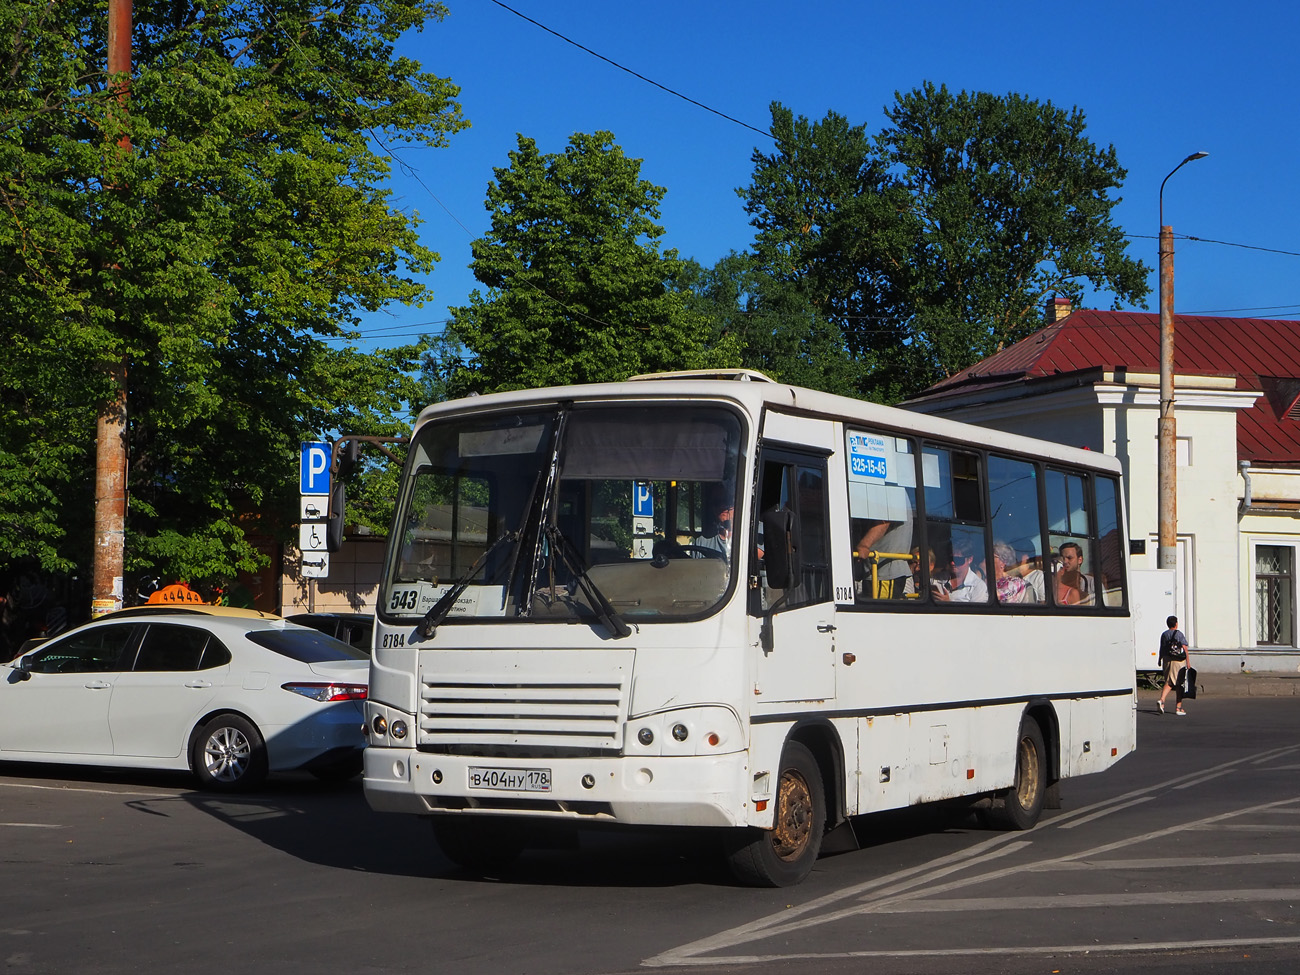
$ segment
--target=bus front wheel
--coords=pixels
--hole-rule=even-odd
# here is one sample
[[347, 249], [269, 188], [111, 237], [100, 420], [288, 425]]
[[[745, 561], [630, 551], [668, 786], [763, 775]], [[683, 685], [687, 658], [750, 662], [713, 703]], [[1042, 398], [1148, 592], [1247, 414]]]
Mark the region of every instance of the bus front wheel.
[[1043, 807], [1047, 786], [1046, 750], [1041, 730], [1037, 722], [1027, 716], [1022, 721], [1017, 739], [1015, 780], [1013, 786], [994, 798], [988, 815], [992, 825], [1005, 830], [1029, 830], [1037, 823]]
[[742, 883], [752, 886], [784, 887], [800, 883], [811, 871], [820, 851], [826, 820], [824, 790], [819, 767], [811, 752], [800, 742], [788, 742], [783, 752], [775, 799], [774, 828], [770, 830], [751, 828], [736, 831], [729, 837], [728, 862], [734, 877]]

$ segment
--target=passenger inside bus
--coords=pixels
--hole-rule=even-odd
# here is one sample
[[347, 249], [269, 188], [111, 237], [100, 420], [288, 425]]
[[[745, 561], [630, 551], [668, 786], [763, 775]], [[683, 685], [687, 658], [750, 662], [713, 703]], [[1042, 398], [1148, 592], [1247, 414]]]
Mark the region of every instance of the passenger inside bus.
[[[921, 560], [919, 547], [914, 546], [911, 551], [911, 556], [908, 563], [911, 572], [904, 582], [903, 594], [905, 598], [918, 598], [923, 592], [924, 579], [921, 570]], [[936, 578], [935, 554], [933, 549], [927, 549], [928, 575], [930, 579]]]
[[899, 521], [852, 519], [852, 526], [856, 538], [854, 572], [857, 592], [871, 599], [903, 598], [907, 581], [910, 577], [908, 554], [913, 538], [913, 525], [909, 506], [906, 519]]
[[1005, 542], [995, 542], [993, 560], [996, 595], [999, 603], [1023, 603], [1031, 600], [1032, 592], [1028, 582], [1018, 572], [1020, 565], [1013, 548]]
[[985, 581], [973, 568], [977, 554], [983, 548], [978, 539], [954, 532], [950, 562], [951, 577], [946, 583], [932, 584], [934, 599], [943, 602], [982, 603], [988, 602], [988, 589]]
[[1095, 584], [1091, 576], [1083, 572], [1084, 557], [1082, 548], [1077, 542], [1069, 541], [1059, 546], [1059, 566], [1055, 574], [1055, 590], [1056, 600], [1059, 605], [1088, 605], [1092, 603], [1095, 591]]

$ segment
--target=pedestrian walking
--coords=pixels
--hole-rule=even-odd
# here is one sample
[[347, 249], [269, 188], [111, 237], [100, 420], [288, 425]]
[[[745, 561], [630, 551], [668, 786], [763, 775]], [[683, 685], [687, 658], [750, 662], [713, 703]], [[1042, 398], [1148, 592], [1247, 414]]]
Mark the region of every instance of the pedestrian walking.
[[1188, 642], [1186, 637], [1178, 627], [1178, 617], [1170, 615], [1167, 619], [1167, 630], [1162, 632], [1160, 640], [1159, 662], [1164, 669], [1165, 681], [1158, 702], [1158, 709], [1161, 714], [1165, 713], [1165, 700], [1171, 689], [1175, 692], [1176, 715], [1185, 716], [1186, 712], [1183, 705], [1184, 693], [1181, 680], [1183, 670], [1189, 666]]

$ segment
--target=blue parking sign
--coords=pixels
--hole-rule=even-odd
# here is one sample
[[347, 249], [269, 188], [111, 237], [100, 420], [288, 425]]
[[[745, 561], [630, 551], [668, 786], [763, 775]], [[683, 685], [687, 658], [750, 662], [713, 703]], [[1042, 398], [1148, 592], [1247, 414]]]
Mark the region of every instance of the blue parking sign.
[[634, 482], [633, 517], [654, 517], [652, 486], [649, 482]]
[[323, 442], [302, 442], [300, 460], [300, 493], [304, 495], [328, 495], [330, 488], [329, 468], [331, 455], [331, 444]]

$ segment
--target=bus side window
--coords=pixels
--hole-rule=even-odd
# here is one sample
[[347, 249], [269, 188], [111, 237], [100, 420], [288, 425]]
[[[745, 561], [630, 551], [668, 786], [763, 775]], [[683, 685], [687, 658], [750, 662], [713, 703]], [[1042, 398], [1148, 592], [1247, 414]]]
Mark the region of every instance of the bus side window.
[[1091, 534], [1091, 512], [1085, 476], [1048, 469], [1046, 477], [1046, 491], [1049, 547], [1052, 564], [1047, 588], [1050, 600], [1059, 607], [1073, 610], [1098, 604], [1097, 591], [1096, 546]]
[[1125, 605], [1125, 543], [1120, 531], [1121, 527], [1118, 483], [1113, 477], [1097, 476], [1095, 480], [1099, 539], [1099, 590], [1105, 606], [1116, 607]]
[[911, 439], [884, 433], [848, 428], [845, 432], [850, 524], [850, 547], [852, 552], [855, 602], [866, 603], [888, 599], [915, 599], [925, 593], [925, 576], [914, 556], [919, 559], [915, 529], [916, 489], [916, 456]]
[[989, 569], [989, 582], [996, 600], [1002, 604], [1040, 604], [1045, 602], [1044, 547], [1039, 515], [1038, 468], [1031, 462], [990, 454], [988, 458], [989, 494], [994, 547]]
[[988, 604], [990, 596], [990, 555], [985, 546], [986, 519], [983, 499], [980, 457], [973, 453], [936, 446], [925, 446], [922, 457], [925, 513], [925, 538], [927, 546], [936, 553], [936, 567], [931, 579], [931, 598], [940, 605]]
[[[825, 464], [821, 458], [801, 458], [792, 452], [780, 451], [764, 458], [761, 467], [758, 511], [762, 513], [784, 508], [794, 512], [793, 524], [798, 525], [799, 535], [794, 541], [799, 550], [800, 577], [797, 586], [784, 590], [768, 586], [765, 569], [759, 569], [757, 611], [784, 610], [831, 600], [831, 574], [830, 569]], [[758, 537], [756, 525], [754, 544], [757, 551], [766, 543]]]

